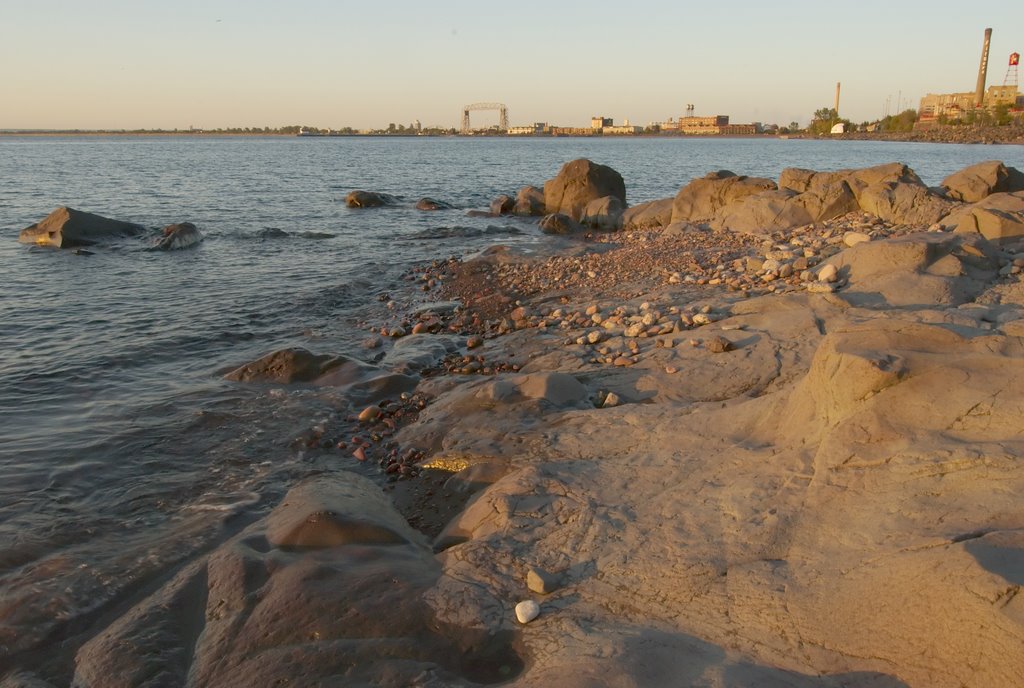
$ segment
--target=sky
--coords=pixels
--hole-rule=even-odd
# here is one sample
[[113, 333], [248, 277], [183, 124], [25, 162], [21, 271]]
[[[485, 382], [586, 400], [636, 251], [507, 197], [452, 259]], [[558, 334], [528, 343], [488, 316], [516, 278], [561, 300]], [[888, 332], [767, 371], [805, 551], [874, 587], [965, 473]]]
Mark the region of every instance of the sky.
[[[842, 82], [840, 115], [857, 123], [916, 106], [923, 94], [974, 91], [985, 27], [994, 28], [987, 84], [1003, 84], [1010, 52], [1024, 52], [1024, 3], [1019, 0], [932, 0], [792, 1], [565, 2], [522, 0], [507, 3], [316, 0], [273, 2], [266, 0], [0, 0], [0, 129], [170, 129], [306, 125], [329, 128], [384, 128], [390, 123], [459, 127], [463, 105], [487, 100], [506, 104], [512, 126], [542, 121], [563, 126], [588, 126], [592, 115], [643, 125], [685, 115], [686, 104], [694, 103], [696, 115], [728, 114], [733, 122], [806, 123], [816, 109], [832, 106], [837, 82]], [[473, 126], [497, 124], [497, 112], [473, 112]]]

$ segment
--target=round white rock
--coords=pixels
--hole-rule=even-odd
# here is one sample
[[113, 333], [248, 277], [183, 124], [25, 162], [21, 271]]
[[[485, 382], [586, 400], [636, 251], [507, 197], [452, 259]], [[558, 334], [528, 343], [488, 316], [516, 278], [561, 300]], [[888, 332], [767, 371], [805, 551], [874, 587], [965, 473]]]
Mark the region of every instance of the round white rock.
[[540, 607], [538, 603], [532, 600], [526, 600], [517, 604], [515, 608], [516, 619], [522, 624], [526, 624], [535, 619], [540, 614]]

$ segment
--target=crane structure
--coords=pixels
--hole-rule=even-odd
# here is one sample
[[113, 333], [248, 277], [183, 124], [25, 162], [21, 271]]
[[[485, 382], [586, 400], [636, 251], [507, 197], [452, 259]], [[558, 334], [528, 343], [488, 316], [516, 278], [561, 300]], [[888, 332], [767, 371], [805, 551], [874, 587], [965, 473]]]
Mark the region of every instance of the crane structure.
[[481, 102], [467, 105], [463, 107], [462, 117], [461, 134], [467, 134], [471, 132], [470, 115], [470, 111], [492, 111], [497, 110], [499, 113], [499, 129], [506, 132], [509, 128], [508, 109], [505, 104], [493, 102]]

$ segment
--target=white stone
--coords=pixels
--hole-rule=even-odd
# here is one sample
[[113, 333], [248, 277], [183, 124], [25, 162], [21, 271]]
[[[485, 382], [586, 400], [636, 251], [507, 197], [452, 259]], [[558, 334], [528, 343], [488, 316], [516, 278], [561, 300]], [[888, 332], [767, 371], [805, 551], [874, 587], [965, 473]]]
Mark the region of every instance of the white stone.
[[823, 282], [835, 282], [838, 277], [838, 271], [835, 265], [829, 263], [824, 265], [823, 265], [817, 274], [817, 280]]
[[602, 404], [602, 408], [610, 408], [615, 407], [621, 405], [621, 399], [618, 395], [613, 392], [609, 392], [605, 398]]
[[532, 600], [526, 600], [517, 604], [515, 608], [516, 619], [522, 624], [526, 624], [535, 619], [540, 613], [540, 607], [538, 603]]

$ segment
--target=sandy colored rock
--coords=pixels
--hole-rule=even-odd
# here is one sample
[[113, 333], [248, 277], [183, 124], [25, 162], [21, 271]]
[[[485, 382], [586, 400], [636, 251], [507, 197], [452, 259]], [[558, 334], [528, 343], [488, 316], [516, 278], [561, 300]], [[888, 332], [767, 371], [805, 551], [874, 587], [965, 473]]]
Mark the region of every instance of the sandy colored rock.
[[979, 202], [955, 212], [944, 220], [944, 224], [953, 228], [956, 232], [979, 233], [987, 239], [1001, 244], [1015, 241], [1024, 236], [1024, 192], [992, 194]]
[[626, 209], [622, 217], [622, 226], [624, 230], [645, 229], [667, 226], [671, 221], [673, 198], [666, 198], [639, 204]]
[[756, 234], [765, 234], [792, 229], [812, 223], [833, 219], [857, 209], [858, 205], [853, 193], [845, 182], [838, 183], [802, 193], [797, 193], [787, 189], [766, 191], [741, 198], [719, 209], [710, 223], [713, 228]]
[[533, 186], [525, 186], [518, 192], [513, 209], [513, 214], [521, 216], [541, 216], [546, 214], [544, 196], [543, 190]]
[[952, 174], [942, 181], [941, 185], [946, 191], [946, 195], [951, 199], [968, 203], [975, 203], [994, 193], [1024, 191], [1024, 174], [1014, 168], [1008, 168], [1002, 161], [987, 161], [972, 165]]
[[622, 216], [625, 208], [623, 203], [617, 196], [604, 196], [588, 203], [584, 208], [581, 215], [580, 224], [604, 231], [613, 231], [619, 229], [622, 225]]
[[773, 180], [738, 176], [726, 170], [708, 174], [703, 178], [693, 180], [682, 188], [674, 198], [671, 219], [671, 223], [704, 220], [711, 219], [722, 208], [745, 197], [767, 191], [775, 190], [777, 186]]
[[42, 220], [22, 230], [19, 235], [19, 242], [62, 248], [71, 248], [90, 245], [108, 239], [138, 235], [143, 230], [139, 225], [106, 218], [101, 216], [67, 207], [59, 207]]
[[948, 200], [931, 193], [924, 185], [887, 182], [868, 186], [857, 195], [860, 208], [887, 222], [926, 227], [939, 221], [954, 210], [954, 204]]

